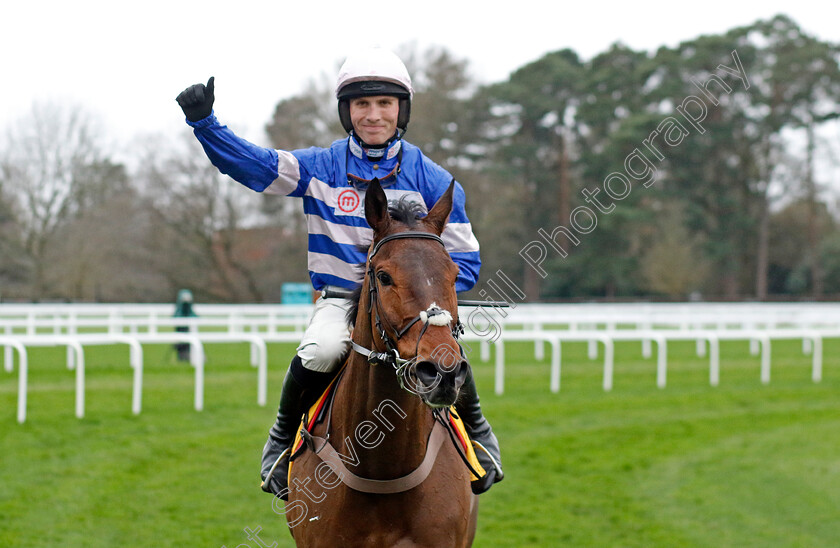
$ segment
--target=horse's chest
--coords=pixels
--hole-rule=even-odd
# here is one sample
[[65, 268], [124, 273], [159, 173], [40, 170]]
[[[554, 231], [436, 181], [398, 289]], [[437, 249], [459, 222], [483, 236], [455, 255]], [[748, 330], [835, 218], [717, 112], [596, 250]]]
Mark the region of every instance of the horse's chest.
[[440, 548], [465, 546], [468, 527], [465, 515], [458, 518], [459, 512], [446, 512], [443, 508], [431, 509], [425, 508], [414, 511], [403, 508], [398, 512], [393, 512], [394, 508], [380, 508], [375, 505], [355, 506], [342, 509], [341, 515], [329, 516], [328, 510], [318, 519], [295, 531], [294, 535], [300, 546], [387, 547], [419, 547]]
[[[309, 494], [318, 497], [317, 505], [305, 495], [298, 501], [307, 505], [307, 515], [291, 528], [298, 546], [396, 547], [404, 546], [441, 548], [467, 546], [473, 516], [469, 506], [471, 497], [467, 478], [454, 477], [444, 472], [432, 475], [419, 487], [406, 492], [392, 495], [372, 495], [353, 491], [340, 483], [323, 492], [321, 497], [311, 489]], [[299, 471], [313, 467], [313, 476], [317, 464], [302, 456]], [[447, 447], [439, 457], [445, 462], [451, 459]]]

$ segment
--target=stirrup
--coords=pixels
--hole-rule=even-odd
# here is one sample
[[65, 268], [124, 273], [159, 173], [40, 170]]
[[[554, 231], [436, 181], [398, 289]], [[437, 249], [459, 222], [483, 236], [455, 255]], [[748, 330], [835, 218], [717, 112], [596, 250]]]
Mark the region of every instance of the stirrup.
[[[270, 488], [269, 490], [270, 481], [276, 469], [282, 460], [290, 453], [291, 447], [287, 447], [278, 457], [267, 474], [264, 480], [262, 481], [260, 486], [262, 490], [266, 492], [271, 493]], [[281, 484], [281, 488], [286, 488], [289, 486], [282, 486]]]
[[483, 444], [474, 439], [470, 439], [474, 447], [483, 451], [492, 463], [496, 473], [497, 481], [501, 481], [504, 477], [504, 473], [500, 465], [492, 454], [485, 448]]

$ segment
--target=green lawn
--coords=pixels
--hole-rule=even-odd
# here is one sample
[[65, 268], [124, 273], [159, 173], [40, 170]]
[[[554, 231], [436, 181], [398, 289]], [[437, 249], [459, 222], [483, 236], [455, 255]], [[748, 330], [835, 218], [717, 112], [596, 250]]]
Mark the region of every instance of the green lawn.
[[[840, 544], [840, 340], [825, 344], [824, 379], [819, 385], [810, 381], [810, 357], [802, 355], [800, 342], [774, 343], [772, 381], [767, 387], [759, 383], [759, 359], [748, 354], [746, 343], [724, 343], [721, 348], [721, 384], [716, 389], [708, 386], [708, 359], [693, 356], [694, 343], [669, 344], [668, 387], [656, 389], [654, 359], [642, 359], [638, 343], [617, 346], [614, 388], [609, 394], [601, 390], [601, 362], [587, 359], [585, 344], [564, 344], [562, 392], [550, 394], [548, 364], [534, 361], [532, 344], [509, 345], [505, 395], [494, 395], [491, 364], [474, 363], [485, 410], [502, 442], [507, 479], [482, 497], [477, 547], [633, 546], [690, 547], [826, 547]], [[86, 348], [87, 406], [84, 420], [74, 418], [74, 374], [64, 368], [64, 349], [31, 350], [29, 412], [25, 425], [15, 423], [16, 377], [0, 370], [0, 547], [70, 547], [259, 546], [243, 530], [261, 528], [260, 537], [267, 545], [292, 546], [283, 518], [272, 511], [271, 497], [258, 490], [258, 464], [292, 346], [270, 345], [269, 406], [256, 406], [256, 370], [248, 366], [247, 345], [208, 345], [204, 412], [192, 410], [193, 369], [175, 362], [166, 346], [145, 346], [143, 413], [131, 415], [131, 374], [126, 347]]]

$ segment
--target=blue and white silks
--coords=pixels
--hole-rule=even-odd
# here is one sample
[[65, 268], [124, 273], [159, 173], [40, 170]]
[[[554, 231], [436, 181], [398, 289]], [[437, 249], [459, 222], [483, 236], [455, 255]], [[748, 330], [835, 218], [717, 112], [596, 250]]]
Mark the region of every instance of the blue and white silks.
[[[449, 173], [423, 155], [419, 148], [403, 140], [392, 142], [380, 158], [370, 158], [352, 137], [336, 141], [328, 148], [315, 147], [288, 152], [257, 146], [237, 136], [212, 115], [198, 122], [188, 122], [212, 163], [223, 173], [255, 191], [302, 197], [308, 229], [308, 268], [313, 287], [318, 291], [328, 284], [351, 289], [361, 283], [363, 272], [357, 266], [365, 262], [364, 251], [372, 241], [372, 231], [364, 216], [364, 190], [349, 183], [347, 173], [364, 180], [385, 179], [396, 167], [401, 146], [402, 150], [399, 175], [383, 182], [389, 202], [404, 198], [421, 204], [427, 212], [446, 190], [453, 178]], [[476, 284], [481, 264], [478, 244], [465, 211], [465, 196], [462, 186], [456, 182], [451, 215], [442, 237], [450, 255], [459, 268], [455, 291], [467, 291]]]

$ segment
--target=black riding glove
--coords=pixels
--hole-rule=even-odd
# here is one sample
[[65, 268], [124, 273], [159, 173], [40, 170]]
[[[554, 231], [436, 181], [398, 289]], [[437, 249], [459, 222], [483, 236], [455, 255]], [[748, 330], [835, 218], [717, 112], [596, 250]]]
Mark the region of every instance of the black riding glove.
[[207, 84], [196, 84], [187, 88], [178, 95], [176, 100], [182, 109], [187, 119], [192, 122], [197, 122], [207, 117], [211, 114], [214, 101], [214, 77], [210, 77]]

